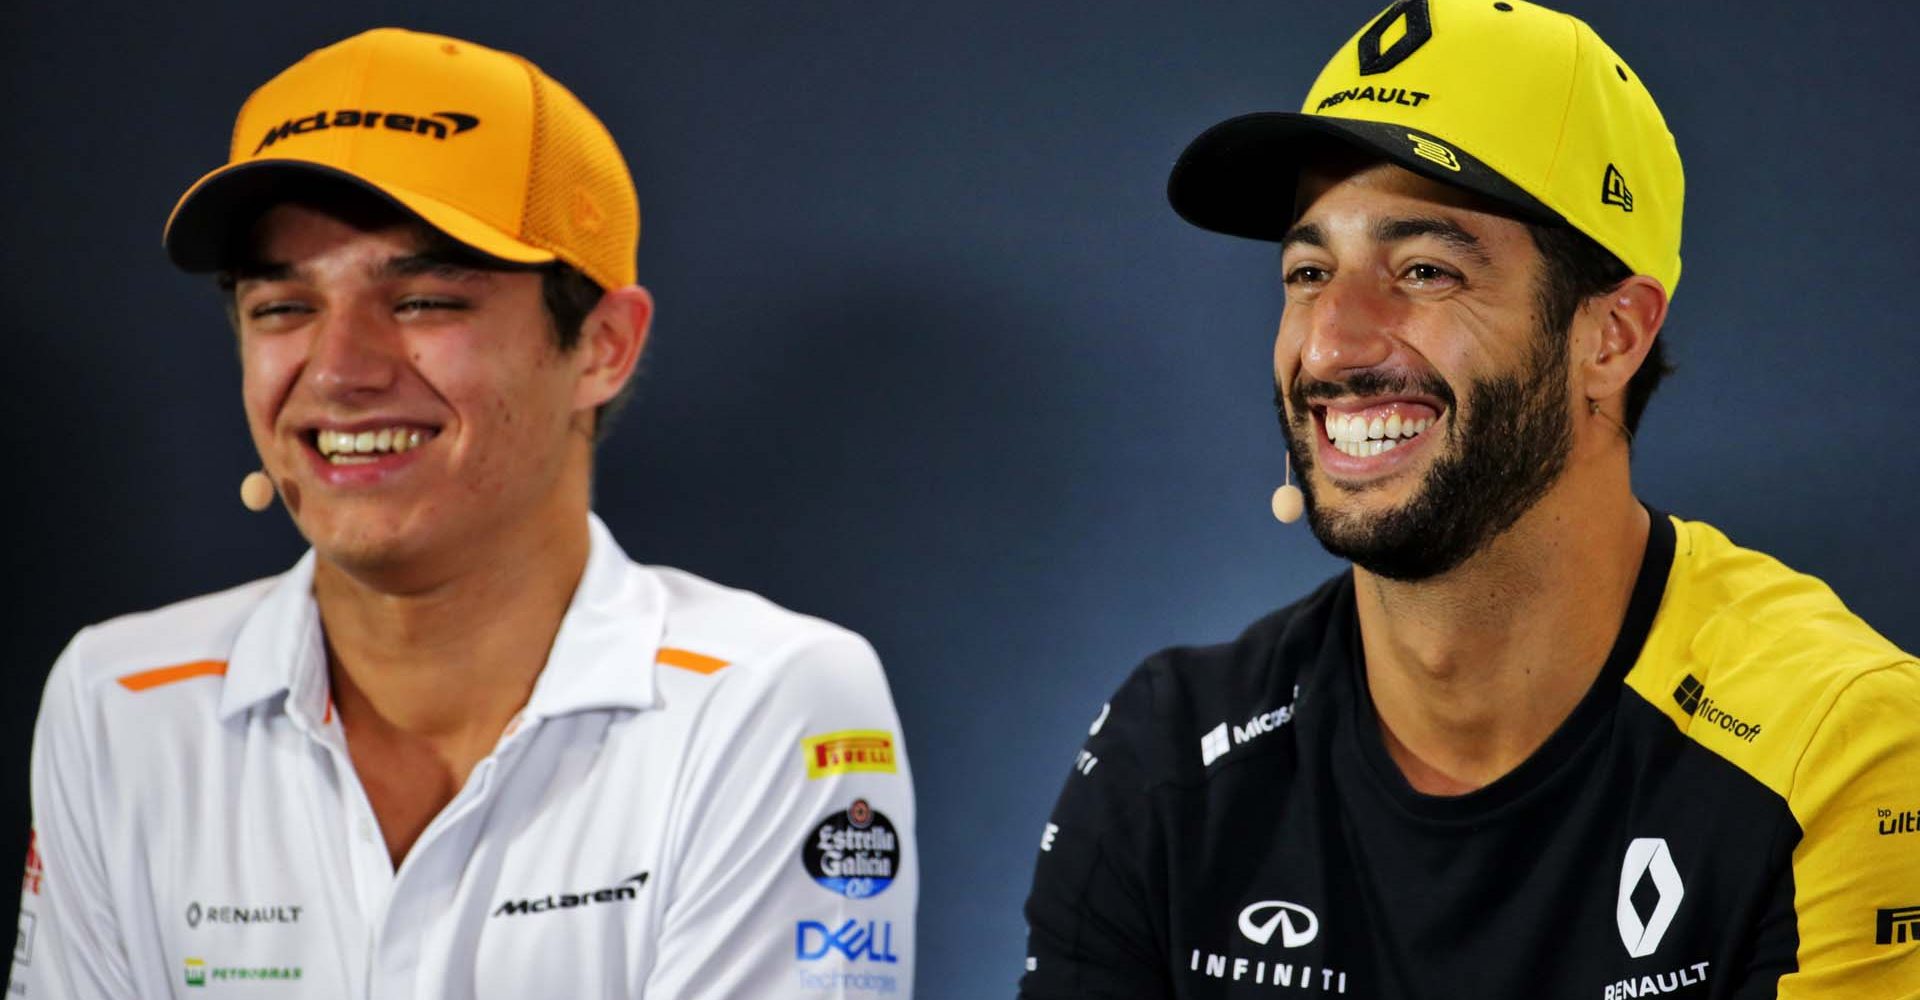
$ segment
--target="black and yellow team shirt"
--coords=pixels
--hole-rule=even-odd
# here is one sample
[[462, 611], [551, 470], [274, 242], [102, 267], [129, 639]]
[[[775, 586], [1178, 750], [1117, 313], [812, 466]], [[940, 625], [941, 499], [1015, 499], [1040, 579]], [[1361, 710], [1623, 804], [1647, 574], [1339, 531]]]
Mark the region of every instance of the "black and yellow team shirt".
[[1414, 998], [1886, 998], [1920, 997], [1920, 665], [1848, 612], [1824, 584], [1732, 543], [1710, 526], [1656, 515], [1627, 616], [1599, 679], [1555, 733], [1515, 770], [1472, 794], [1442, 798], [1414, 792], [1386, 754], [1365, 686], [1351, 576], [1345, 574], [1222, 646], [1166, 650], [1143, 664], [1101, 711], [1043, 834], [1028, 912], [1029, 948], [1024, 998], [1201, 998], [1299, 996]]

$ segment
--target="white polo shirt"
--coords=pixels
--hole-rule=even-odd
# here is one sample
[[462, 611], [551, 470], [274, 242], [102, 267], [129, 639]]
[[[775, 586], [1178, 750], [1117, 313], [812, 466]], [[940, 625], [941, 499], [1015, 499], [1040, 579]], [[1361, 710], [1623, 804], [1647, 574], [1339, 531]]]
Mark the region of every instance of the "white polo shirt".
[[53, 667], [32, 744], [32, 804], [35, 822], [9, 996], [33, 998], [615, 998], [910, 997], [918, 881], [913, 790], [896, 714], [875, 652], [856, 634], [683, 572], [631, 563], [596, 517], [588, 564], [527, 706], [395, 870], [334, 715], [309, 553], [288, 574], [82, 630]]

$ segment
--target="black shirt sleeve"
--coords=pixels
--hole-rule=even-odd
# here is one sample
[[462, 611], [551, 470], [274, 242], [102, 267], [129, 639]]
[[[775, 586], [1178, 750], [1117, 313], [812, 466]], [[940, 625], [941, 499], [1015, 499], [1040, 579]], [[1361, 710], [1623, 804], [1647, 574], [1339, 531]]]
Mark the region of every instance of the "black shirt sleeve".
[[1033, 885], [1024, 909], [1029, 929], [1027, 961], [1018, 996], [1032, 1000], [1095, 998], [1158, 1000], [1174, 995], [1166, 961], [1164, 888], [1150, 873], [1165, 870], [1157, 863], [1147, 746], [1156, 739], [1151, 681], [1144, 666], [1119, 690], [1098, 717], [1043, 832]]

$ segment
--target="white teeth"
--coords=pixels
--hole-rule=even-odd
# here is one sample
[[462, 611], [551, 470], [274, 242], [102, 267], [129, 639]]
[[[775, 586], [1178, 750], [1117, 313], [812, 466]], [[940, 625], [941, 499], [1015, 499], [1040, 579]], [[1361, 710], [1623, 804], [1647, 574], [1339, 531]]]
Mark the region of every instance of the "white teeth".
[[420, 430], [402, 427], [394, 427], [373, 431], [349, 432], [324, 429], [317, 431], [315, 441], [318, 450], [335, 463], [359, 463], [373, 460], [371, 455], [404, 452], [420, 445], [427, 438]]
[[1437, 418], [1413, 419], [1394, 412], [1384, 417], [1367, 418], [1357, 414], [1342, 414], [1329, 411], [1324, 418], [1326, 433], [1337, 451], [1355, 457], [1370, 457], [1384, 453], [1417, 436], [1437, 422]]

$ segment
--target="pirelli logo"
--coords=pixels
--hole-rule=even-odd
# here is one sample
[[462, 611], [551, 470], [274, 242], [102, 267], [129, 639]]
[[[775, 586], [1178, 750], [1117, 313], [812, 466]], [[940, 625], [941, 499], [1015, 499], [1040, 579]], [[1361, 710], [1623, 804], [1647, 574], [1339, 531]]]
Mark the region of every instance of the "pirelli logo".
[[860, 772], [897, 773], [894, 733], [888, 731], [870, 730], [847, 730], [807, 737], [801, 743], [809, 780], [833, 775]]

